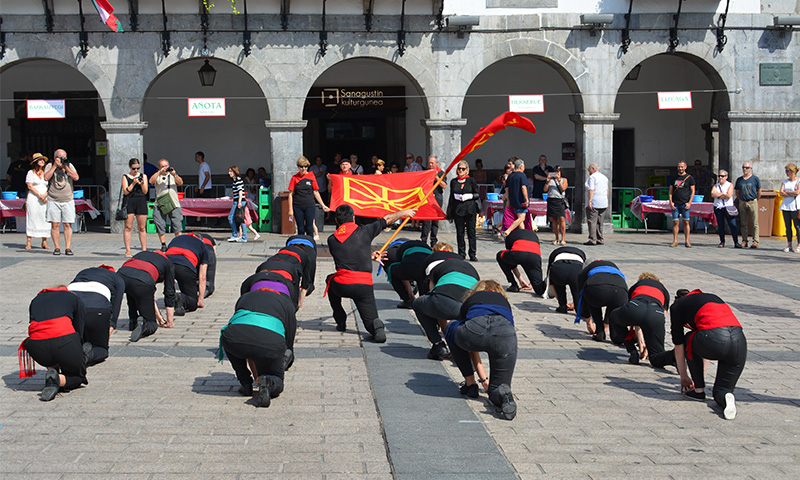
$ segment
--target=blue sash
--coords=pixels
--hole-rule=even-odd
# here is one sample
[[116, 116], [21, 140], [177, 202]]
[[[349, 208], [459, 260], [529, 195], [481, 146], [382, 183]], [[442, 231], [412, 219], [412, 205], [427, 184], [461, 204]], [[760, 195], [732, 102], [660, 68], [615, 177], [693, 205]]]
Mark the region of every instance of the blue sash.
[[[589, 271], [587, 277], [587, 281], [593, 275], [599, 273], [608, 273], [617, 275], [621, 277], [625, 280], [624, 274], [617, 268], [609, 266], [597, 266]], [[578, 305], [576, 307], [576, 317], [574, 323], [579, 325], [581, 318], [581, 313], [583, 298], [583, 293], [584, 289], [581, 289]]]
[[287, 244], [287, 246], [298, 244], [303, 245], [305, 245], [315, 249], [316, 248], [313, 242], [307, 239], [299, 238], [298, 238], [290, 240]]

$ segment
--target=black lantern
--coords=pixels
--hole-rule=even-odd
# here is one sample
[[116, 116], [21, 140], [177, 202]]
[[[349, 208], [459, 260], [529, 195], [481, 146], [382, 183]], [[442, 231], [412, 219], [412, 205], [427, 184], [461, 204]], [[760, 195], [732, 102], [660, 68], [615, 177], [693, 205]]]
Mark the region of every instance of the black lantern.
[[216, 71], [209, 63], [209, 60], [206, 59], [203, 66], [201, 66], [198, 72], [202, 86], [213, 86], [215, 81]]

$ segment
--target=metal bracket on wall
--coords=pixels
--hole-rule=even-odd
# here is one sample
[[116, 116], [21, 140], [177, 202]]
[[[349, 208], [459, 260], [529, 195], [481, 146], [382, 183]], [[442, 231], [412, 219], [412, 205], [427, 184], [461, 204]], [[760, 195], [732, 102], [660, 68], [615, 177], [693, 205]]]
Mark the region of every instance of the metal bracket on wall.
[[130, 27], [133, 32], [137, 31], [138, 25], [138, 12], [139, 8], [138, 4], [138, 0], [128, 0], [129, 5]]
[[165, 4], [165, 0], [161, 0], [162, 12], [163, 26], [163, 30], [161, 34], [161, 43], [162, 51], [165, 57], [168, 56], [171, 46], [170, 33], [167, 29], [167, 25], [168, 21], [166, 13]]
[[405, 35], [406, 35], [405, 28], [405, 8], [406, 0], [402, 0], [402, 6], [400, 20], [400, 28], [397, 33], [397, 38], [398, 54], [403, 57], [406, 46]]
[[209, 50], [207, 46], [208, 33], [209, 25], [209, 13], [208, 8], [205, 3], [201, 2], [201, 12], [200, 16], [202, 33], [203, 33], [203, 48], [201, 51], [201, 55], [205, 56], [209, 56]]
[[323, 0], [322, 17], [322, 28], [319, 34], [319, 55], [324, 57], [328, 46], [327, 40], [326, 21], [326, 1], [328, 0]]
[[633, 0], [629, 0], [629, 6], [628, 13], [624, 17], [626, 22], [624, 28], [621, 33], [621, 45], [620, 47], [623, 53], [627, 53], [629, 49], [631, 43], [630, 32], [630, 26]]
[[79, 43], [80, 53], [83, 58], [86, 58], [88, 55], [88, 34], [85, 30], [85, 17], [83, 13], [82, 4], [82, 0], [77, 0], [79, 7], [80, 28], [79, 39]]
[[672, 16], [675, 22], [673, 27], [669, 28], [669, 41], [668, 52], [673, 53], [677, 47], [679, 43], [678, 32], [678, 28], [681, 12], [682, 4], [684, 0], [678, 0], [678, 9], [677, 13]]
[[6, 36], [5, 32], [2, 31], [2, 26], [3, 20], [1, 16], [0, 19], [0, 59], [3, 59], [5, 55], [6, 49]]
[[245, 56], [249, 56], [251, 52], [251, 33], [249, 30], [248, 21], [247, 0], [243, 0], [244, 9], [243, 7], [244, 22], [243, 39], [242, 43], [243, 49], [243, 53]]
[[445, 24], [444, 23], [443, 8], [444, 10], [444, 0], [439, 0], [440, 5], [436, 17], [437, 30], [441, 32], [444, 28]]
[[289, 26], [289, 18], [288, 20], [290, 9], [290, 0], [281, 0], [281, 11], [280, 15], [281, 21], [281, 26], [283, 30], [287, 30]]
[[730, 1], [731, 0], [726, 0], [726, 8], [724, 13], [720, 15], [718, 22], [718, 26], [715, 30], [717, 41], [716, 48], [718, 52], [722, 52], [727, 42], [727, 38], [724, 32], [727, 17]]
[[372, 30], [372, 20], [373, 14], [374, 0], [365, 0], [366, 3], [364, 17], [365, 15], [365, 27], [368, 32]]
[[52, 33], [54, 25], [53, 16], [53, 0], [42, 0], [45, 15], [46, 25], [46, 29], [48, 33]]

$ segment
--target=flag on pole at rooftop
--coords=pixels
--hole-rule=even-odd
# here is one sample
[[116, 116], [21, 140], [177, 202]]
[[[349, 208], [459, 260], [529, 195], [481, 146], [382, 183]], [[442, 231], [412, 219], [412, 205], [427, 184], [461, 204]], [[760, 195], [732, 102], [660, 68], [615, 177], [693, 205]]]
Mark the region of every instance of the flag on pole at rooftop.
[[116, 32], [124, 32], [120, 22], [113, 14], [114, 9], [108, 0], [91, 0], [100, 15], [104, 23]]
[[420, 172], [413, 172], [378, 175], [330, 175], [332, 183], [331, 210], [343, 204], [351, 205], [356, 216], [379, 218], [391, 213], [410, 208], [419, 208], [414, 220], [442, 220], [446, 216], [432, 195], [426, 195], [433, 186], [437, 172], [433, 169]]

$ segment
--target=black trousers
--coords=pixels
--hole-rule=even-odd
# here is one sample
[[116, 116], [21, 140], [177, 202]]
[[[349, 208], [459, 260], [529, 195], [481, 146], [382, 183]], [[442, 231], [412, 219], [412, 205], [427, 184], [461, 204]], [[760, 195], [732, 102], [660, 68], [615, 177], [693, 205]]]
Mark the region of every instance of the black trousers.
[[737, 224], [738, 217], [731, 216], [728, 212], [726, 208], [715, 208], [714, 213], [717, 220], [717, 229], [721, 244], [725, 244], [725, 224], [727, 223], [730, 233], [734, 241], [734, 244], [739, 244], [738, 240], [739, 232]]
[[[674, 349], [666, 353], [664, 348], [665, 328], [665, 315], [662, 307], [659, 303], [637, 300], [632, 300], [611, 312], [610, 323], [610, 333], [611, 341], [618, 345], [623, 343], [630, 326], [639, 326], [642, 330], [651, 365], [661, 368], [669, 364], [675, 364]], [[632, 341], [630, 344], [625, 345], [630, 353], [635, 349]]]
[[[726, 393], [732, 393], [746, 363], [747, 351], [747, 343], [741, 327], [721, 327], [697, 331], [693, 336], [691, 342], [693, 360], [687, 360], [688, 368], [696, 388], [704, 388], [703, 359], [718, 360], [717, 372], [713, 389], [713, 396], [718, 405], [725, 407], [724, 397]], [[688, 342], [688, 336], [693, 332], [689, 332], [686, 337]]]
[[365, 284], [342, 284], [331, 278], [334, 275], [329, 275], [327, 279], [328, 285], [328, 289], [327, 293], [333, 312], [333, 316], [337, 326], [342, 326], [346, 325], [347, 314], [342, 306], [342, 298], [351, 298], [354, 302], [365, 327], [370, 334], [374, 334], [375, 329], [385, 326], [379, 318], [374, 293], [373, 286]]
[[315, 204], [307, 207], [302, 207], [294, 206], [293, 208], [297, 231], [297, 234], [302, 235], [308, 235], [313, 237], [314, 234], [313, 229], [313, 224], [315, 220], [316, 210]]
[[216, 255], [213, 250], [213, 248], [207, 248], [208, 259], [206, 281], [206, 287], [205, 296], [206, 298], [210, 296], [214, 293], [215, 287], [215, 277], [217, 258], [216, 260]]
[[106, 308], [90, 307], [85, 307], [85, 313], [84, 336], [83, 341], [92, 344], [93, 358], [88, 366], [95, 365], [105, 360], [109, 354], [109, 336], [110, 320], [112, 313], [112, 309], [110, 305]]
[[261, 332], [257, 334], [255, 339], [252, 335], [254, 328], [249, 328], [248, 333], [257, 345], [234, 342], [230, 337], [238, 336], [235, 331], [249, 325], [230, 325], [221, 333], [221, 343], [226, 355], [230, 361], [232, 366], [241, 385], [252, 385], [253, 379], [247, 364], [247, 358], [253, 361], [259, 376], [263, 375], [267, 376], [269, 392], [272, 398], [276, 397], [284, 390], [284, 368], [285, 338], [274, 332], [260, 328]]
[[430, 343], [435, 344], [442, 341], [442, 337], [438, 329], [438, 320], [451, 320], [459, 318], [462, 303], [445, 295], [434, 293], [429, 295], [423, 295], [417, 298], [413, 304], [413, 309]]
[[125, 282], [126, 287], [125, 292], [127, 300], [131, 330], [135, 326], [137, 317], [141, 316], [144, 321], [142, 336], [148, 336], [154, 334], [158, 327], [156, 318], [155, 303], [155, 297], [156, 287], [155, 283], [149, 283], [121, 274]]
[[405, 302], [409, 302], [411, 300], [402, 280], [414, 281], [417, 285], [419, 295], [423, 295], [427, 293], [428, 288], [428, 283], [426, 279], [424, 268], [424, 264], [420, 264], [408, 262], [401, 262], [391, 267], [391, 285], [398, 294], [401, 299]]
[[549, 273], [549, 282], [554, 288], [558, 302], [560, 308], [565, 309], [567, 304], [566, 287], [569, 286], [573, 301], [577, 305], [580, 292], [578, 288], [578, 276], [583, 268], [583, 264], [576, 261], [557, 261], [550, 266]]
[[199, 294], [198, 284], [199, 278], [198, 273], [194, 271], [190, 268], [183, 265], [174, 265], [175, 277], [179, 287], [181, 294], [183, 306], [187, 312], [191, 312], [197, 310], [197, 305]]
[[432, 221], [422, 221], [422, 228], [420, 240], [426, 243], [428, 242], [428, 238], [430, 235], [430, 245], [432, 246], [439, 242], [438, 241], [439, 222], [437, 219]]
[[524, 271], [537, 295], [542, 295], [547, 287], [546, 283], [542, 280], [541, 257], [533, 253], [520, 251], [508, 250], [500, 250], [496, 256], [496, 260], [511, 286], [518, 286], [512, 271], [515, 267], [520, 266]]
[[41, 365], [49, 368], [53, 367], [66, 377], [66, 382], [63, 388], [68, 391], [77, 388], [83, 384], [88, 384], [86, 377], [86, 365], [80, 336], [76, 332], [66, 335], [50, 339], [36, 340], [26, 339], [25, 348], [34, 360]]
[[468, 352], [485, 352], [489, 355], [490, 371], [489, 387], [487, 393], [491, 394], [500, 384], [506, 384], [510, 386], [517, 358], [517, 338], [514, 325], [501, 315], [486, 315], [469, 319], [457, 327], [454, 336], [454, 344], [449, 347], [461, 374], [465, 377], [472, 375], [474, 370]]
[[[582, 306], [581, 315], [584, 319], [590, 316], [595, 323], [598, 329], [604, 328], [603, 323], [610, 324], [611, 311], [625, 304], [628, 300], [628, 295], [626, 290], [617, 286], [606, 284], [596, 284], [594, 285], [586, 285], [583, 290], [582, 297]], [[605, 315], [604, 317], [602, 307], [606, 307]]]
[[465, 228], [469, 243], [469, 248], [468, 252], [470, 259], [476, 256], [477, 241], [476, 232], [476, 214], [475, 213], [464, 216], [454, 215], [454, 221], [456, 229], [456, 236], [458, 253], [462, 258], [466, 258], [466, 250], [464, 236]]

